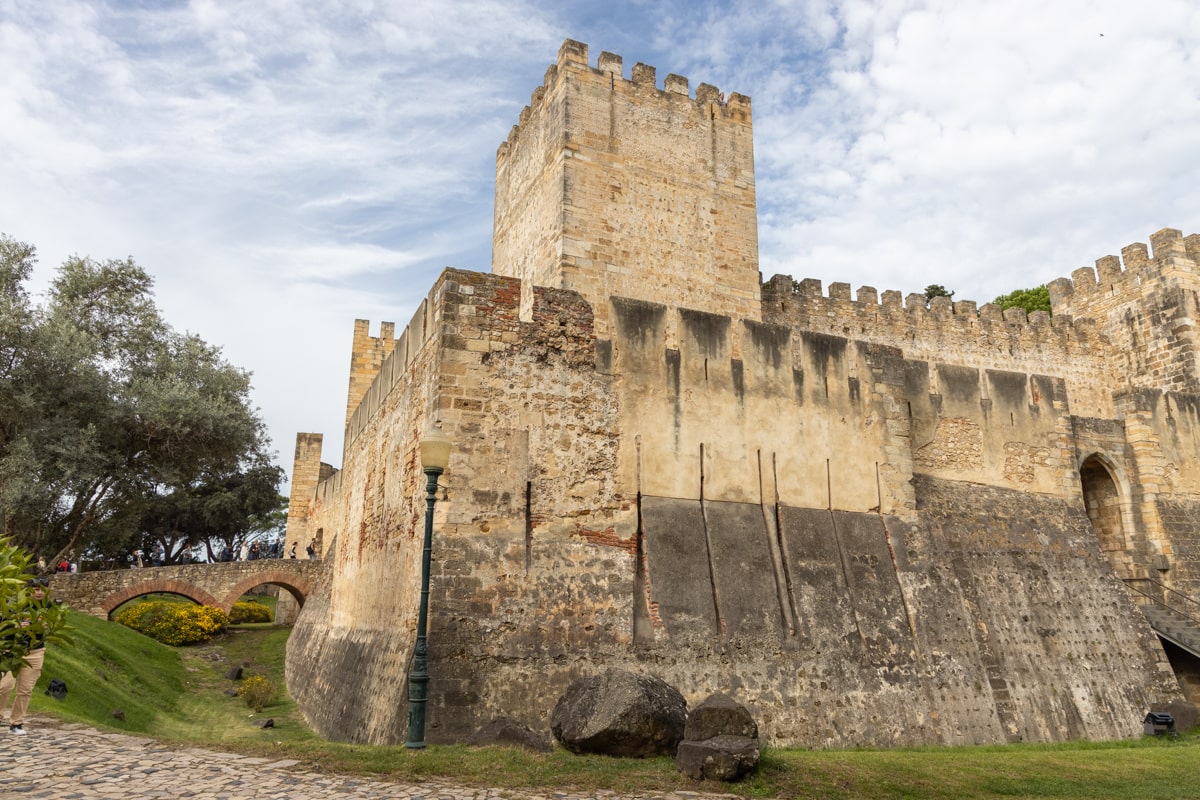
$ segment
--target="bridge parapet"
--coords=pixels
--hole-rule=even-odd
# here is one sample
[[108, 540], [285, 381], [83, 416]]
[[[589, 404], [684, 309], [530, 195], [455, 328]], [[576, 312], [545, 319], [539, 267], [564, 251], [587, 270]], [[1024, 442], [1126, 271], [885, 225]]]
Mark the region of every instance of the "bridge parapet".
[[72, 574], [58, 573], [51, 578], [51, 595], [77, 611], [106, 618], [125, 601], [150, 593], [169, 593], [183, 596], [201, 604], [217, 607], [228, 613], [237, 599], [254, 586], [272, 584], [285, 588], [302, 606], [324, 565], [323, 561], [291, 559], [266, 559], [252, 561], [193, 564]]

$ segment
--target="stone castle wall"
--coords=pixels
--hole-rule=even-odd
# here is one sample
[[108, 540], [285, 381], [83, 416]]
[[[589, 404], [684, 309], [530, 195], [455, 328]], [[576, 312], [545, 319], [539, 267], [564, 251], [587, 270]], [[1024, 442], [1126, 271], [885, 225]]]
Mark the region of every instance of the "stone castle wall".
[[[1060, 499], [1077, 440], [1064, 441], [1069, 418], [1064, 379], [904, 359], [899, 348], [618, 298], [612, 300], [613, 339], [596, 340], [589, 306], [572, 293], [536, 288], [531, 322], [520, 322], [520, 285], [513, 279], [450, 270], [434, 289], [429, 307], [440, 321], [417, 361], [441, 366], [432, 404], [456, 442], [439, 508], [432, 580], [430, 741], [455, 741], [498, 713], [541, 727], [566, 684], [602, 664], [655, 671], [697, 701], [711, 691], [731, 691], [756, 711], [770, 740], [819, 746], [1108, 738], [1136, 734], [1140, 709], [1177, 691], [1149, 629], [1139, 618], [1092, 534], [1081, 500]], [[378, 620], [412, 620], [420, 528], [418, 470], [411, 455], [427, 409], [409, 407], [410, 385], [401, 380], [354, 438], [336, 485], [356, 496], [324, 496], [313, 522], [350, 533], [328, 556], [334, 576], [326, 605], [308, 605], [289, 654], [289, 684], [301, 685], [301, 704], [324, 736], [362, 741], [400, 741], [412, 627], [380, 626]], [[321, 719], [329, 695], [379, 698]], [[332, 662], [357, 676], [344, 689], [330, 680]], [[405, 453], [387, 473], [400, 477], [383, 482], [381, 456]], [[745, 345], [742, 359], [730, 358], [734, 327]], [[679, 330], [679, 349], [667, 346], [666, 328]], [[1094, 663], [1085, 681], [1073, 665]], [[390, 499], [383, 485], [406, 487]]]
[[[761, 287], [757, 269], [749, 100], [668, 77], [661, 91], [645, 64], [624, 80], [619, 57], [604, 53], [591, 68], [584, 45], [568, 41], [498, 155], [494, 275], [447, 269], [397, 340], [356, 323], [344, 465], [311, 488], [293, 482], [294, 525], [327, 541], [325, 580], [305, 606], [288, 649], [288, 684], [321, 735], [350, 741], [399, 742], [405, 736], [407, 667], [415, 633], [424, 481], [416, 456], [418, 438], [437, 419], [455, 444], [437, 503], [431, 585], [429, 742], [460, 741], [494, 716], [511, 716], [545, 731], [550, 709], [571, 680], [611, 665], [652, 673], [678, 686], [692, 702], [722, 690], [748, 704], [772, 743], [829, 746], [1104, 739], [1136, 735], [1149, 704], [1181, 697], [1171, 665], [1126, 587], [1200, 591], [1200, 400], [1194, 384], [1195, 237], [1155, 233], [1155, 255], [1127, 248], [1126, 271], [1102, 292], [1082, 275], [1052, 284], [1055, 316], [860, 288], [778, 277]], [[319, 466], [319, 443], [306, 434], [297, 451], [298, 475]]]

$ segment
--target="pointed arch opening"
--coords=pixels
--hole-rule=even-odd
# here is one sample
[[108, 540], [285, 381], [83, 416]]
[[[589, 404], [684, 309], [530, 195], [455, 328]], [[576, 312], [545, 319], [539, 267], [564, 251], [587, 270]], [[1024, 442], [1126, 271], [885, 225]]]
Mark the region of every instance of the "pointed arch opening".
[[1121, 568], [1128, 545], [1122, 511], [1122, 495], [1119, 484], [1112, 470], [1099, 455], [1092, 455], [1084, 461], [1080, 468], [1080, 478], [1086, 512], [1102, 549], [1120, 575]]

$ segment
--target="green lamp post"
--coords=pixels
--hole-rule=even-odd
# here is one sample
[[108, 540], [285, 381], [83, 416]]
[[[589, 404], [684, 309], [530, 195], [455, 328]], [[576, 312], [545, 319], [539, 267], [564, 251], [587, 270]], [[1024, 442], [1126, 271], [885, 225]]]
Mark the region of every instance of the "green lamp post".
[[411, 749], [423, 749], [426, 745], [424, 738], [426, 705], [429, 676], [427, 666], [427, 624], [433, 517], [438, 479], [447, 466], [451, 449], [451, 442], [441, 429], [440, 422], [435, 421], [419, 443], [421, 465], [426, 477], [426, 507], [421, 574], [421, 585], [418, 623], [411, 671], [409, 675], [408, 718], [408, 736], [405, 746]]

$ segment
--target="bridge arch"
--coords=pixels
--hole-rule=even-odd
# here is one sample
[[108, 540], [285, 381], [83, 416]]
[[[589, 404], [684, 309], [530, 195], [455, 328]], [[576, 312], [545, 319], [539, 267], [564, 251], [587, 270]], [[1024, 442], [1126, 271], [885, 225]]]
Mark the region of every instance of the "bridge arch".
[[212, 603], [221, 608], [227, 615], [231, 611], [234, 603], [247, 592], [256, 586], [267, 584], [275, 585], [288, 591], [301, 608], [311, 590], [310, 582], [306, 577], [289, 571], [277, 570], [258, 573], [244, 579], [235, 585], [225, 596], [224, 601]]
[[167, 578], [163, 579], [149, 579], [118, 590], [109, 595], [98, 604], [106, 617], [111, 617], [112, 612], [126, 602], [140, 596], [157, 593], [173, 594], [185, 597], [200, 605], [220, 607], [220, 602], [208, 592], [201, 588], [187, 582], [174, 579]]

